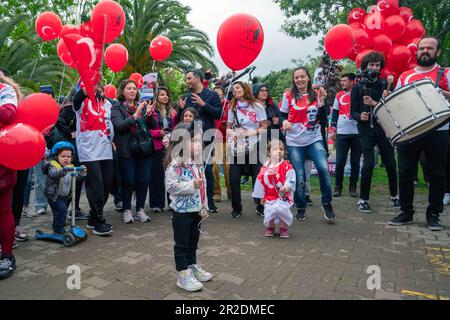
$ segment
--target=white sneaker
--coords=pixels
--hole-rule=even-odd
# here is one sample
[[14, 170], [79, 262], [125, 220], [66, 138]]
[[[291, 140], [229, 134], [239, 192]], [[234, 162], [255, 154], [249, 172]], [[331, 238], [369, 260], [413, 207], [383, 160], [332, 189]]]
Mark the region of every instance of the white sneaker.
[[27, 206], [28, 207], [24, 207], [23, 212], [23, 213], [26, 217], [31, 218], [38, 216], [38, 214], [31, 208]]
[[192, 271], [194, 276], [198, 281], [202, 282], [206, 282], [211, 280], [213, 276], [211, 273], [207, 272], [200, 267], [200, 265], [196, 264], [188, 266]]
[[176, 273], [178, 274], [177, 275], [177, 285], [178, 287], [191, 292], [198, 291], [202, 289], [204, 285], [195, 278], [191, 269], [187, 269]]
[[150, 220], [152, 219], [148, 216], [146, 214], [144, 210], [145, 209], [140, 209], [136, 214], [134, 218], [137, 221], [143, 222], [143, 223], [152, 221]]
[[449, 205], [450, 203], [450, 193], [446, 193], [444, 196], [443, 203], [445, 205]]
[[37, 215], [40, 215], [48, 213], [46, 212], [48, 211], [44, 208], [41, 208], [37, 210]]
[[153, 207], [155, 208], [151, 208], [152, 211], [157, 213], [161, 213], [162, 211], [162, 209], [158, 207]]
[[125, 224], [129, 224], [134, 222], [133, 215], [132, 216], [132, 211], [130, 210], [125, 210], [123, 214], [123, 221]]

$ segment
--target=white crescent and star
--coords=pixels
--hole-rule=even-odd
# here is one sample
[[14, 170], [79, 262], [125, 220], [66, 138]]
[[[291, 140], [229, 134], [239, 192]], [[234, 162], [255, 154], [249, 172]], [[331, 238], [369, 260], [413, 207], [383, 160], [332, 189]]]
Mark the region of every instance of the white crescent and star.
[[83, 44], [83, 43], [87, 45], [91, 55], [91, 60], [89, 64], [90, 69], [95, 63], [96, 61], [96, 54], [94, 45], [94, 41], [90, 38], [82, 38], [77, 41], [77, 44]]
[[[43, 26], [41, 29], [42, 34], [46, 36], [51, 37], [56, 35], [55, 31], [50, 27], [48, 26]], [[49, 33], [47, 33], [47, 30], [49, 30]]]

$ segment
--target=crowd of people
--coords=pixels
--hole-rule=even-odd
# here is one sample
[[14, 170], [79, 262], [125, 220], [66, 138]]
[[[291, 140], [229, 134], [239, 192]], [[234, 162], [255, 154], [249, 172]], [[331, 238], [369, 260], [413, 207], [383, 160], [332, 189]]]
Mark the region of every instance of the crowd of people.
[[[53, 213], [53, 232], [60, 235], [66, 232], [64, 225], [71, 197], [71, 178], [66, 166], [84, 167], [77, 179], [74, 203], [77, 220], [87, 220], [87, 226], [96, 235], [104, 236], [113, 233], [113, 226], [105, 221], [104, 208], [111, 193], [114, 197], [115, 209], [122, 212], [124, 224], [151, 221], [151, 213], [144, 208], [148, 197], [151, 212], [162, 212], [168, 203], [171, 210], [175, 244], [174, 249], [178, 286], [190, 291], [198, 290], [213, 277], [197, 263], [196, 254], [202, 221], [218, 210], [215, 202], [222, 201], [220, 165], [223, 169], [227, 197], [231, 202], [231, 218], [239, 218], [244, 212], [241, 199], [241, 177], [250, 176], [252, 180], [252, 194], [258, 215], [264, 216], [265, 236], [273, 238], [276, 225], [280, 227], [280, 237], [289, 238], [288, 229], [294, 218], [299, 221], [307, 219], [306, 210], [310, 203], [308, 185], [313, 161], [319, 177], [323, 217], [331, 225], [338, 219], [332, 205], [332, 198], [343, 196], [344, 170], [350, 150], [351, 173], [348, 188], [358, 210], [370, 214], [369, 200], [377, 147], [388, 176], [391, 206], [400, 209], [400, 214], [388, 223], [397, 226], [413, 223], [414, 180], [420, 155], [424, 156], [429, 182], [429, 204], [426, 213], [429, 228], [435, 232], [444, 229], [439, 220], [444, 204], [450, 204], [450, 155], [448, 123], [433, 132], [410, 143], [394, 148], [372, 112], [374, 106], [393, 89], [379, 75], [384, 65], [384, 56], [373, 51], [364, 57], [361, 64], [361, 80], [352, 73], [341, 74], [341, 91], [335, 96], [333, 105], [327, 105], [328, 92], [314, 81], [306, 67], [298, 67], [292, 73], [292, 86], [286, 89], [278, 105], [274, 102], [268, 86], [262, 83], [233, 82], [230, 100], [224, 87], [209, 88], [200, 69], [187, 71], [186, 80], [189, 92], [177, 102], [173, 101], [170, 90], [162, 86], [157, 87], [153, 100], [141, 99], [137, 84], [132, 80], [123, 80], [118, 87], [116, 99], [105, 98], [101, 82], [95, 86], [96, 104], [91, 101], [82, 85], [62, 101], [58, 121], [47, 137], [47, 156], [33, 168], [16, 172], [0, 165], [0, 241], [2, 252], [0, 263], [0, 279], [10, 277], [16, 268], [13, 252], [16, 241], [25, 241], [30, 238], [20, 226], [21, 215], [32, 217], [46, 213], [49, 205]], [[436, 37], [426, 36], [419, 42], [417, 54], [418, 67], [401, 75], [396, 88], [424, 78], [430, 78], [438, 84], [446, 98], [450, 98], [450, 71], [436, 65], [441, 43]], [[13, 122], [21, 91], [3, 69], [0, 73], [0, 129]], [[328, 161], [327, 135], [336, 143], [336, 177], [333, 193]], [[89, 213], [79, 209], [83, 185], [89, 205]], [[29, 201], [33, 176], [35, 194], [34, 211]], [[363, 75], [369, 70], [379, 76], [366, 80]], [[54, 96], [50, 86], [43, 86], [40, 91]], [[361, 175], [359, 196], [356, 186]], [[293, 216], [290, 208], [295, 204], [296, 210]], [[360, 171], [361, 155], [364, 162]]]

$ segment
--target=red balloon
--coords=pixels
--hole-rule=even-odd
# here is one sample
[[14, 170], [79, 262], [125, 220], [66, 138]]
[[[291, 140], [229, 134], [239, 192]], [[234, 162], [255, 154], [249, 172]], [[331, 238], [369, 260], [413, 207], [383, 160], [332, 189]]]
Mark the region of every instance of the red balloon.
[[15, 170], [23, 170], [31, 168], [40, 162], [44, 157], [46, 145], [42, 134], [34, 127], [21, 123], [15, 123], [0, 130], [0, 163], [6, 167]]
[[353, 47], [353, 50], [357, 53], [359, 53], [371, 47], [372, 43], [371, 39], [367, 33], [364, 29], [356, 29], [358, 30], [354, 30], [355, 39], [355, 43]]
[[393, 75], [395, 79], [396, 73], [396, 72], [388, 67], [384, 67], [381, 71], [381, 78], [386, 79], [389, 75]]
[[120, 72], [126, 65], [128, 61], [128, 53], [127, 48], [120, 44], [111, 44], [105, 51], [105, 62], [108, 66], [113, 72]]
[[384, 34], [381, 34], [373, 38], [373, 49], [376, 51], [382, 52], [384, 55], [385, 59], [387, 59], [393, 44], [391, 38]]
[[371, 52], [373, 52], [375, 51], [371, 49], [367, 49], [363, 51], [357, 55], [355, 62], [358, 69], [360, 69], [362, 60], [364, 56]]
[[352, 50], [352, 51], [348, 56], [347, 58], [353, 61], [356, 61], [356, 56], [357, 58], [358, 53], [356, 53], [356, 52]]
[[393, 15], [385, 19], [385, 26], [384, 33], [387, 35], [394, 41], [402, 37], [406, 27], [406, 24], [402, 17], [398, 15]]
[[224, 21], [220, 27], [217, 36], [217, 45], [219, 53], [222, 59], [227, 66], [234, 71], [241, 70], [249, 66], [258, 56], [263, 46], [264, 40], [264, 31], [262, 26], [258, 20], [253, 16], [249, 14], [240, 13], [231, 16]]
[[153, 60], [158, 61], [163, 61], [167, 59], [171, 54], [173, 49], [172, 44], [172, 42], [167, 37], [163, 36], [158, 36], [151, 41], [149, 48], [149, 52]]
[[58, 56], [63, 63], [67, 66], [71, 68], [76, 68], [76, 64], [74, 62], [66, 45], [65, 44], [63, 38], [59, 39], [57, 46], [57, 52]]
[[71, 34], [80, 34], [80, 27], [77, 27], [73, 25], [69, 24], [63, 26], [59, 36], [61, 38], [66, 35]]
[[115, 86], [111, 84], [104, 86], [104, 92], [105, 96], [111, 99], [115, 99], [116, 98], [116, 94], [117, 90]]
[[374, 12], [366, 16], [364, 26], [365, 24], [365, 29], [371, 38], [382, 33], [384, 28], [385, 20], [381, 13], [379, 12]]
[[392, 15], [395, 15], [399, 13], [399, 1], [397, 0], [378, 0], [377, 5], [377, 10], [386, 18]]
[[363, 25], [361, 23], [355, 22], [348, 25], [354, 30], [354, 31], [360, 29], [364, 29]]
[[22, 123], [33, 126], [40, 132], [44, 132], [53, 126], [54, 126], [58, 118], [59, 112], [59, 106], [52, 96], [42, 93], [34, 93], [21, 100], [18, 106], [15, 121], [15, 123]]
[[349, 24], [355, 23], [359, 23], [360, 24], [364, 23], [365, 16], [367, 15], [364, 9], [362, 8], [354, 8], [348, 13], [347, 20]]
[[137, 85], [138, 89], [141, 89], [143, 85], [143, 76], [139, 73], [134, 73], [130, 75], [129, 79], [134, 81]]
[[35, 24], [35, 28], [38, 35], [45, 41], [51, 41], [57, 38], [61, 32], [62, 28], [62, 24], [61, 20], [58, 15], [52, 12], [46, 12], [41, 13], [36, 20]]
[[412, 19], [410, 23], [406, 25], [406, 27], [403, 35], [399, 41], [402, 44], [406, 45], [410, 43], [413, 39], [417, 38], [421, 38], [425, 35], [426, 31], [421, 22], [422, 21], [420, 21], [416, 19]]
[[407, 25], [413, 18], [413, 10], [408, 7], [400, 7], [399, 10], [399, 14], [404, 20]]
[[408, 45], [407, 43], [407, 47], [410, 51], [413, 58], [416, 59], [417, 52], [418, 48], [418, 45], [421, 39], [422, 38], [415, 38], [417, 39], [413, 39]]
[[[121, 33], [124, 27], [125, 23], [125, 14], [121, 6], [117, 2], [109, 0], [104, 0], [96, 5], [93, 9], [91, 17], [91, 25], [93, 30], [100, 38], [102, 43], [109, 43], [115, 40]], [[105, 22], [106, 24], [106, 30], [105, 27]]]
[[355, 35], [352, 29], [348, 25], [344, 24], [339, 24], [332, 27], [327, 33], [324, 40], [326, 50], [332, 59], [338, 60], [347, 57], [351, 52], [353, 48], [355, 39]]
[[389, 59], [389, 64], [393, 69], [397, 71], [401, 71], [406, 68], [408, 64], [411, 57], [411, 53], [409, 49], [407, 47], [398, 45], [394, 45], [391, 50], [389, 54], [388, 61]]

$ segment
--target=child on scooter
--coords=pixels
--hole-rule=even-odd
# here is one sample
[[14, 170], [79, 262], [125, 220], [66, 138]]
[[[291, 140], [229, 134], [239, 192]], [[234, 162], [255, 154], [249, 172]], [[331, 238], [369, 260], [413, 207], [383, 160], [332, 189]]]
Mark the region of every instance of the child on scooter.
[[[74, 147], [70, 142], [62, 141], [55, 144], [51, 150], [50, 161], [45, 161], [42, 167], [43, 172], [46, 176], [44, 193], [53, 212], [53, 230], [54, 234], [65, 234], [65, 225], [68, 209], [72, 194], [71, 189], [71, 176], [70, 169], [74, 167], [72, 163], [74, 152]], [[86, 168], [79, 173], [85, 177], [87, 173]]]

